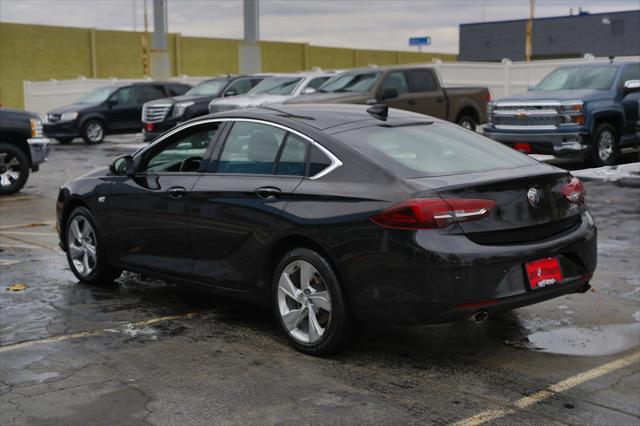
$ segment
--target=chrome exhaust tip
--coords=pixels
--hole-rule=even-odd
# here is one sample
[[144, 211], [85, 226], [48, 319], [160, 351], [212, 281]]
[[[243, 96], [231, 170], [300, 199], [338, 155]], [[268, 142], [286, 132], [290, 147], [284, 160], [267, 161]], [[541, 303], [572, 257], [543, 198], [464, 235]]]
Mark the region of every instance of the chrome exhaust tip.
[[469, 321], [470, 321], [476, 324], [480, 324], [486, 321], [489, 317], [489, 313], [486, 311], [478, 311], [473, 314], [469, 317]]

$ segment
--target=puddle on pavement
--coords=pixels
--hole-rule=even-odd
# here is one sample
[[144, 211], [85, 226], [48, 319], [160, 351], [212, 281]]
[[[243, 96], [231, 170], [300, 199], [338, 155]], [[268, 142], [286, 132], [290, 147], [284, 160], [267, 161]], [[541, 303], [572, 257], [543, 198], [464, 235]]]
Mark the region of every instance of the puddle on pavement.
[[583, 356], [603, 356], [616, 354], [640, 345], [640, 323], [632, 324], [619, 324], [590, 328], [568, 327], [559, 328], [547, 331], [538, 332], [528, 335], [524, 342], [520, 342], [518, 346], [546, 353]]

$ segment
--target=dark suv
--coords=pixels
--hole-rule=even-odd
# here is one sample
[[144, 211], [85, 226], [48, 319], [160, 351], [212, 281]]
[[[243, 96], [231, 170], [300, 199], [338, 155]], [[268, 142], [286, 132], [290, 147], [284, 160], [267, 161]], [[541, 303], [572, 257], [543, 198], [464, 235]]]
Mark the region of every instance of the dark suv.
[[54, 138], [63, 144], [69, 143], [76, 137], [82, 137], [87, 144], [93, 144], [102, 142], [105, 135], [110, 134], [136, 133], [140, 131], [140, 120], [143, 103], [156, 99], [184, 94], [190, 89], [191, 85], [175, 82], [142, 82], [130, 84], [100, 87], [90, 92], [72, 104], [54, 109], [47, 114], [44, 132], [48, 137]]
[[191, 89], [183, 96], [178, 96], [155, 100], [145, 104], [142, 111], [142, 122], [145, 141], [149, 141], [183, 121], [209, 113], [208, 108], [210, 101], [216, 98], [226, 97], [244, 94], [268, 76], [260, 75], [246, 76], [242, 75], [236, 76], [227, 75], [206, 80]]

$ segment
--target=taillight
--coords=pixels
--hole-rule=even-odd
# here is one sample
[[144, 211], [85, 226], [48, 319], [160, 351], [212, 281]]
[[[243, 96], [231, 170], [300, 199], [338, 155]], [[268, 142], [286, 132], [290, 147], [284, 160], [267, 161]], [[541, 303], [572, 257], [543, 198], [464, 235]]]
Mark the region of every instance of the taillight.
[[531, 145], [528, 143], [515, 143], [514, 148], [516, 150], [523, 153], [530, 154], [532, 151]]
[[584, 200], [585, 192], [583, 184], [578, 178], [574, 177], [568, 182], [561, 187], [561, 191], [565, 198], [572, 203], [577, 204], [581, 204]]
[[416, 198], [402, 202], [372, 216], [371, 220], [375, 223], [386, 228], [409, 229], [428, 229], [443, 228], [452, 223], [480, 219], [486, 216], [496, 205], [495, 201], [482, 199], [462, 199]]

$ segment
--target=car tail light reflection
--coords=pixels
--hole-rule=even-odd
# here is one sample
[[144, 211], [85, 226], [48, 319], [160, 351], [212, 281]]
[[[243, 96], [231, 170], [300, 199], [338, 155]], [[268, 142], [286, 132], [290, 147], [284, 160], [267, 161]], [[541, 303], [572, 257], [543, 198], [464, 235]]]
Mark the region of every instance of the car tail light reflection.
[[517, 143], [514, 145], [514, 149], [521, 152], [528, 154], [530, 154], [532, 151], [531, 145], [528, 143]]
[[444, 228], [452, 223], [466, 221], [477, 220], [487, 216], [496, 205], [495, 201], [483, 199], [461, 199], [418, 198], [406, 200], [370, 217], [373, 222], [385, 228], [408, 229], [429, 229]]
[[584, 200], [585, 192], [583, 184], [578, 178], [574, 177], [568, 183], [562, 186], [561, 191], [565, 198], [572, 203], [577, 204], [581, 204]]

